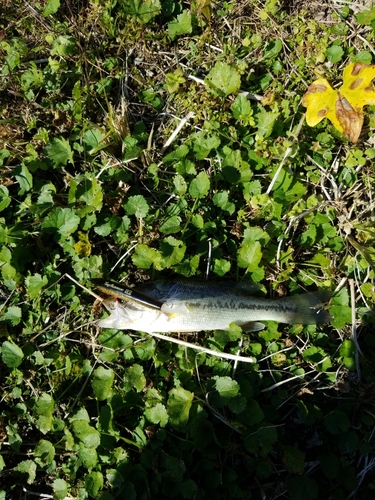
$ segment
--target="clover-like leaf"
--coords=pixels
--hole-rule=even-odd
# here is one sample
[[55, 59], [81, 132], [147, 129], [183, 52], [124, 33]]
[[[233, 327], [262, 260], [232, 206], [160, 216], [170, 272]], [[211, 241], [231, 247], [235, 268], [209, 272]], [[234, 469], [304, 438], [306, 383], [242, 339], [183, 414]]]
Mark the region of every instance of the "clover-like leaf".
[[99, 471], [93, 471], [88, 474], [85, 479], [85, 483], [86, 489], [90, 497], [95, 498], [99, 497], [98, 496], [98, 492], [102, 489], [104, 482], [103, 476], [101, 472]]
[[11, 202], [11, 199], [9, 195], [9, 191], [6, 186], [0, 185], [0, 211], [4, 210]]
[[60, 6], [60, 0], [48, 0], [48, 1], [43, 12], [43, 16], [46, 17], [57, 12]]
[[44, 220], [42, 224], [42, 228], [48, 233], [54, 233], [58, 232], [62, 235], [67, 236], [72, 233], [76, 231], [77, 228], [80, 221], [79, 217], [75, 214], [74, 210], [69, 208], [55, 207], [48, 215]]
[[36, 475], [36, 471], [37, 467], [35, 462], [32, 460], [25, 460], [18, 463], [15, 468], [14, 466], [14, 471], [15, 471], [17, 475], [26, 480], [27, 484], [31, 484], [35, 481]]
[[363, 108], [366, 105], [371, 105], [375, 104], [375, 92], [372, 87], [371, 82], [375, 77], [375, 65], [368, 66], [362, 63], [355, 62], [349, 65], [344, 69], [343, 76], [343, 86], [338, 90], [334, 90], [325, 79], [318, 79], [310, 85], [302, 100], [302, 104], [307, 107], [306, 118], [308, 126], [315, 126], [324, 118], [328, 118], [336, 128], [338, 130], [353, 143], [357, 142], [361, 131], [364, 119]]
[[67, 497], [68, 490], [68, 486], [69, 486], [64, 479], [63, 479], [58, 478], [53, 481], [52, 485], [54, 494], [54, 498], [58, 500], [63, 499]]
[[218, 61], [206, 77], [205, 81], [216, 94], [223, 97], [236, 92], [240, 89], [241, 82], [241, 78], [239, 72], [235, 68], [224, 62]]
[[182, 427], [187, 424], [189, 418], [189, 414], [192, 403], [194, 396], [194, 394], [180, 387], [169, 390], [169, 396], [167, 406], [168, 413], [170, 422], [172, 426], [177, 428]]
[[53, 420], [53, 415], [55, 404], [53, 398], [48, 394], [44, 392], [40, 396], [35, 405], [35, 412], [38, 417], [36, 423], [36, 427], [44, 434], [48, 433], [51, 429]]
[[136, 195], [130, 197], [127, 202], [124, 206], [125, 210], [128, 215], [134, 215], [138, 218], [145, 218], [149, 210], [149, 206], [146, 199], [141, 195]]
[[172, 21], [168, 24], [168, 33], [173, 41], [177, 36], [185, 34], [190, 34], [192, 31], [192, 18], [191, 14], [188, 10], [184, 10], [182, 13], [177, 16], [177, 18]]
[[10, 368], [15, 368], [19, 366], [23, 360], [24, 354], [20, 347], [13, 342], [5, 341], [1, 347], [1, 355], [3, 363]]
[[47, 440], [41, 439], [37, 445], [35, 449], [34, 455], [36, 463], [41, 466], [50, 464], [54, 458], [55, 453], [55, 449], [52, 443]]
[[[18, 325], [21, 321], [22, 317], [22, 311], [20, 307], [16, 306], [11, 306], [9, 307], [8, 307], [5, 313], [1, 317], [0, 321], [5, 321], [10, 322], [11, 325], [14, 326]], [[5, 266], [3, 266], [2, 270], [3, 270]]]
[[107, 369], [100, 365], [98, 368], [94, 370], [93, 374], [92, 385], [95, 397], [100, 401], [107, 399], [111, 396], [112, 392], [112, 386], [114, 379], [114, 373], [111, 369]]
[[73, 163], [73, 152], [69, 143], [64, 137], [57, 137], [52, 139], [50, 143], [46, 146], [45, 150], [52, 164], [53, 168], [56, 168], [62, 166], [66, 166], [68, 162]]

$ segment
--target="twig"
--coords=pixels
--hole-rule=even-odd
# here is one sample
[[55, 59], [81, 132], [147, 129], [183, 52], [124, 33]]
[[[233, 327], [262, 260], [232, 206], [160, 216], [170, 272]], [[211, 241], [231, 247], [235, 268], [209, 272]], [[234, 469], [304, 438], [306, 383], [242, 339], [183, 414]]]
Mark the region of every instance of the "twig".
[[228, 359], [236, 361], [240, 361], [248, 363], [255, 363], [257, 362], [256, 358], [252, 357], [246, 357], [234, 355], [217, 351], [177, 339], [176, 338], [163, 335], [156, 333], [151, 333], [150, 335], [159, 339], [174, 343], [193, 349], [197, 350], [216, 356], [226, 359]]
[[111, 267], [110, 273], [110, 275], [113, 271], [122, 260], [135, 248], [138, 244], [139, 243], [135, 243], [132, 247], [125, 252], [125, 254], [121, 256], [112, 268]]
[[302, 375], [297, 375], [292, 377], [285, 380], [280, 381], [276, 383], [271, 386], [264, 389], [260, 391], [261, 393], [266, 392], [267, 392], [276, 388], [279, 387], [284, 384], [292, 381], [298, 379], [302, 380], [305, 376], [316, 372], [316, 370], [312, 370], [309, 372], [307, 372]]
[[372, 470], [375, 466], [375, 458], [373, 457], [369, 458], [369, 456], [365, 456], [364, 459], [365, 464], [364, 465], [363, 469], [357, 474], [357, 485], [355, 489], [347, 496], [347, 500], [351, 499], [355, 496], [363, 481], [368, 472]]
[[27, 2], [25, 2], [26, 8], [29, 10], [36, 20], [38, 20], [43, 26], [46, 29], [50, 32], [52, 31], [52, 27], [46, 22], [42, 15]]
[[14, 288], [6, 299], [4, 303], [0, 305], [0, 312], [1, 312], [3, 308], [4, 308], [11, 298], [14, 293], [15, 293], [16, 289], [17, 288]]
[[56, 283], [62, 279], [62, 278], [67, 277], [72, 281], [78, 286], [82, 288], [98, 300], [102, 302], [104, 299], [91, 290], [88, 289], [88, 288], [81, 284], [67, 273], [63, 275]]
[[196, 77], [193, 75], [189, 74], [188, 77], [190, 79], [197, 83], [198, 83], [205, 86], [206, 84], [204, 80], [200, 78]]
[[165, 143], [161, 150], [161, 153], [164, 153], [166, 149], [170, 146], [175, 139], [179, 133], [189, 120], [195, 116], [195, 113], [191, 112], [189, 112], [186, 116], [186, 117], [182, 119], [174, 131], [169, 138]]
[[239, 92], [246, 97], [251, 100], [260, 101], [263, 99], [263, 96], [258, 94], [254, 94], [246, 91]]
[[208, 241], [208, 254], [206, 270], [205, 277], [206, 281], [208, 279], [210, 270], [212, 255], [212, 247], [211, 238], [209, 238]]
[[[126, 160], [122, 160], [112, 164], [109, 164], [109, 162], [103, 167], [95, 177], [97, 179], [101, 176], [103, 172], [104, 172], [110, 168], [113, 168], [117, 166], [121, 165], [121, 166], [134, 161], [138, 159], [138, 157], [134, 157]], [[128, 168], [132, 173], [136, 173], [134, 171]]]
[[[53, 499], [53, 495], [46, 494], [42, 493], [36, 492], [29, 490], [23, 486], [22, 489], [22, 491], [26, 493], [27, 495], [36, 496], [43, 499]], [[66, 495], [65, 499], [69, 499], [73, 497], [67, 496]]]
[[[237, 353], [237, 357], [241, 351], [243, 344], [243, 335], [241, 335], [241, 339], [240, 337], [238, 347]], [[236, 360], [233, 366], [232, 374], [232, 378], [234, 379], [238, 364], [238, 361]]]
[[343, 277], [340, 282], [336, 287], [334, 291], [334, 294], [337, 294], [344, 286], [348, 279], [347, 277]]

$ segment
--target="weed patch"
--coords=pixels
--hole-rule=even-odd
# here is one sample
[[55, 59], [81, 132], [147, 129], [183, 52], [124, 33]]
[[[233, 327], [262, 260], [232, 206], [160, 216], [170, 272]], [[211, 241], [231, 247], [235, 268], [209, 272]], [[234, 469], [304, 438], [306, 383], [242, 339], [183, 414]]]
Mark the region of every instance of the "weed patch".
[[[174, 498], [217, 499], [286, 497], [297, 500], [364, 498], [373, 488], [375, 344], [374, 339], [374, 122], [372, 101], [367, 101], [354, 145], [325, 118], [310, 127], [304, 120], [303, 95], [317, 78], [331, 82], [333, 95], [348, 64], [373, 64], [374, 8], [359, 8], [356, 2], [332, 2], [323, 7], [307, 2], [191, 2], [144, 0], [47, 1], [5, 3], [0, 28], [0, 369], [2, 377], [0, 411], [0, 498], [46, 494], [54, 498]], [[174, 335], [171, 342], [139, 332], [98, 329], [97, 320], [105, 316], [100, 303], [66, 277], [66, 273], [90, 290], [96, 278], [115, 279], [131, 286], [153, 279], [174, 277], [205, 277], [255, 283], [260, 291], [272, 298], [320, 289], [335, 291], [329, 309], [334, 318], [328, 325], [284, 325], [268, 321], [264, 330], [245, 334], [233, 324], [229, 331]]]

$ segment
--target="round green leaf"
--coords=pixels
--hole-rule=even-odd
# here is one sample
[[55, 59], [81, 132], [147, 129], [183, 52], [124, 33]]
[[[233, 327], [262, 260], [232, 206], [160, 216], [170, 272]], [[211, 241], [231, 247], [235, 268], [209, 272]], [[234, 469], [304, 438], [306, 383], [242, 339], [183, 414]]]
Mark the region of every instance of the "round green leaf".
[[140, 195], [136, 195], [130, 197], [127, 202], [124, 206], [125, 212], [126, 210], [127, 215], [134, 215], [138, 218], [145, 218], [149, 210], [149, 206], [144, 196]]
[[32, 299], [36, 298], [39, 294], [41, 290], [48, 282], [48, 278], [45, 276], [42, 277], [39, 273], [34, 274], [36, 275], [30, 276], [29, 276], [25, 279], [25, 283], [30, 297]]
[[55, 453], [55, 449], [53, 445], [50, 441], [44, 440], [40, 440], [35, 449], [34, 454], [37, 463], [42, 466], [50, 464], [53, 461]]
[[50, 213], [43, 221], [42, 227], [45, 231], [49, 233], [53, 233], [58, 232], [63, 235], [66, 236], [74, 232], [78, 227], [80, 219], [75, 213], [74, 209], [67, 208], [55, 207]]
[[52, 427], [54, 407], [55, 406], [53, 398], [47, 393], [42, 393], [42, 394], [37, 401], [35, 407], [35, 411], [38, 416], [36, 423], [39, 430], [44, 434], [50, 431]]
[[170, 390], [169, 395], [167, 407], [170, 423], [177, 428], [183, 426], [188, 422], [190, 409], [194, 396], [194, 394], [180, 387]]
[[98, 461], [98, 456], [95, 448], [90, 448], [83, 446], [81, 446], [78, 453], [79, 458], [82, 462], [83, 466], [90, 470], [91, 469], [96, 466], [96, 465]]
[[110, 369], [106, 369], [102, 366], [99, 366], [93, 373], [92, 385], [95, 397], [101, 401], [107, 399], [111, 396], [112, 392], [112, 386], [114, 379], [114, 372]]
[[56, 13], [60, 6], [60, 0], [48, 0], [43, 12], [43, 16], [46, 17], [49, 15], [54, 14]]
[[145, 411], [145, 415], [146, 417], [151, 423], [156, 424], [160, 424], [161, 427], [163, 427], [167, 424], [168, 420], [168, 415], [167, 411], [165, 407], [162, 403], [157, 403], [156, 405], [151, 408], [147, 408]]
[[0, 185], [0, 211], [4, 210], [10, 204], [11, 200], [10, 196], [9, 195], [9, 191], [6, 186]]
[[35, 462], [31, 460], [27, 460], [20, 462], [14, 469], [14, 471], [18, 472], [21, 476], [25, 478], [28, 484], [32, 484], [35, 480], [37, 467]]
[[248, 271], [251, 272], [255, 271], [257, 269], [262, 258], [262, 253], [261, 246], [258, 240], [254, 242], [248, 243], [244, 242], [238, 252], [238, 266], [243, 268], [247, 268]]
[[137, 363], [126, 369], [124, 377], [124, 390], [128, 393], [133, 387], [138, 391], [136, 392], [141, 392], [144, 388], [146, 384], [146, 379], [144, 375], [144, 371], [142, 366]]
[[237, 395], [239, 391], [239, 384], [234, 380], [228, 376], [222, 377], [218, 376], [214, 376], [211, 381], [213, 384], [213, 390], [210, 394], [210, 400], [215, 407], [221, 407], [229, 403], [229, 401]]
[[169, 234], [173, 234], [179, 232], [181, 229], [181, 219], [179, 216], [175, 215], [176, 216], [172, 216], [163, 223], [160, 227], [160, 232], [161, 232], [168, 235]]
[[2, 344], [1, 351], [2, 359], [5, 364], [10, 368], [14, 368], [18, 367], [21, 363], [23, 359], [24, 355], [22, 350], [13, 342], [6, 341]]
[[61, 479], [55, 479], [53, 483], [53, 487], [54, 497], [57, 500], [63, 500], [67, 497], [68, 491], [68, 485], [65, 480]]
[[92, 472], [86, 476], [85, 482], [86, 490], [90, 497], [95, 498], [96, 498], [98, 494], [100, 489], [102, 489], [104, 483], [103, 476], [101, 472]]
[[202, 198], [206, 196], [207, 195], [210, 188], [210, 181], [206, 173], [206, 172], [203, 171], [198, 174], [196, 178], [192, 180], [189, 187], [189, 191], [190, 195], [194, 198]]
[[[16, 306], [11, 306], [7, 308], [5, 313], [1, 318], [2, 321], [6, 321], [10, 322], [11, 325], [14, 326], [18, 325], [21, 321], [22, 315], [22, 311], [20, 307]], [[5, 279], [4, 272], [4, 268], [9, 265], [5, 264], [2, 268], [3, 276]]]
[[89, 425], [88, 421], [82, 420], [74, 420], [72, 423], [72, 429], [74, 434], [86, 447], [91, 448], [97, 448], [100, 443], [100, 435], [98, 431]]
[[335, 63], [339, 62], [342, 58], [344, 54], [344, 51], [342, 47], [337, 45], [333, 45], [326, 50], [326, 55], [330, 62]]
[[224, 62], [218, 61], [212, 69], [207, 76], [205, 80], [208, 84], [215, 92], [221, 96], [226, 96], [236, 92], [240, 89], [241, 81], [240, 75], [237, 70], [228, 64]]
[[291, 500], [314, 500], [318, 498], [318, 493], [319, 489], [315, 481], [307, 476], [303, 475], [299, 475], [291, 478], [288, 483], [288, 489]]
[[68, 141], [63, 137], [57, 137], [52, 139], [50, 143], [46, 146], [45, 151], [47, 157], [52, 164], [54, 168], [61, 166], [66, 166], [68, 162], [73, 163], [73, 152]]
[[173, 41], [178, 35], [188, 34], [192, 32], [192, 16], [190, 11], [186, 9], [182, 13], [177, 16], [177, 18], [172, 21], [168, 24], [168, 34]]

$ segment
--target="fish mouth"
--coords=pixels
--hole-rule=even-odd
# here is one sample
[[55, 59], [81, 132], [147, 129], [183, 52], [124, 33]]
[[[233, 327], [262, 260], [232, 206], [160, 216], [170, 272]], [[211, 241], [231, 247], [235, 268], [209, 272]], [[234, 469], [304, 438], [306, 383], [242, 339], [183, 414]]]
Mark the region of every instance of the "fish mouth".
[[162, 302], [148, 295], [133, 288], [131, 288], [125, 285], [121, 285], [109, 282], [105, 282], [103, 283], [97, 284], [97, 289], [101, 292], [110, 297], [128, 302], [132, 301], [154, 309], [160, 310], [162, 306]]
[[[110, 314], [109, 316], [99, 321], [98, 326], [102, 328], [127, 329], [131, 329], [140, 322], [147, 323], [145, 319], [145, 312], [149, 317], [151, 312], [158, 314], [156, 308], [149, 308], [136, 301], [130, 300], [124, 300], [116, 298], [114, 299], [110, 298], [103, 301], [103, 304]], [[153, 314], [151, 314], [151, 320], [153, 320]]]

